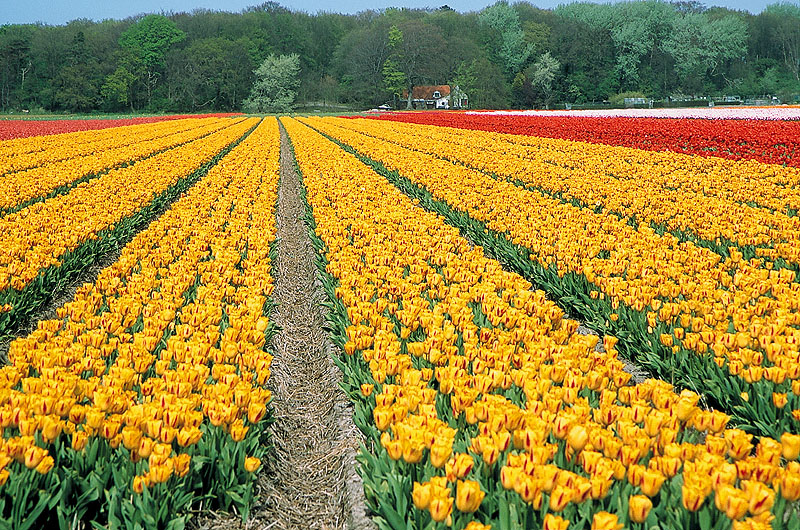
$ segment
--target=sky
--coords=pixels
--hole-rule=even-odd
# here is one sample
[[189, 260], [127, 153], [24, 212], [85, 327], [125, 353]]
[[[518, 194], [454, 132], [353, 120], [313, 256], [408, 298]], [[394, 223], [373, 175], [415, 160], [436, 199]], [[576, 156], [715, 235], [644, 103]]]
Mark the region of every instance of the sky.
[[[64, 24], [74, 19], [85, 18], [94, 20], [119, 19], [143, 13], [150, 13], [191, 11], [198, 8], [238, 12], [247, 6], [261, 4], [263, 0], [41, 0], [0, 0], [0, 24], [40, 22], [53, 25]], [[389, 7], [434, 8], [446, 4], [459, 12], [478, 11], [497, 0], [288, 0], [278, 1], [284, 7], [313, 13], [321, 10], [351, 14], [368, 9], [377, 9]], [[716, 5], [758, 13], [767, 5], [778, 0], [707, 0], [703, 2], [708, 6]], [[572, 0], [528, 0], [539, 8], [552, 8], [562, 3], [570, 3]]]

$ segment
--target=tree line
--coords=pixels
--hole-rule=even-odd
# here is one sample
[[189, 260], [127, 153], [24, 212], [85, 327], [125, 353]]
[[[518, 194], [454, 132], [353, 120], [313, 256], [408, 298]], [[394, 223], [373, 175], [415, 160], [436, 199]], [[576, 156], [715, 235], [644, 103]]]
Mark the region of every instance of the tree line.
[[694, 95], [780, 96], [785, 102], [800, 93], [800, 4], [776, 2], [758, 14], [705, 5], [697, 1], [632, 1], [613, 4], [571, 3], [546, 11], [526, 2], [500, 1], [478, 12], [459, 13], [445, 5], [436, 9], [389, 9], [348, 15], [324, 12], [313, 14], [290, 10], [272, 1], [235, 13], [207, 10], [132, 17], [124, 20], [75, 20], [65, 25], [19, 24], [0, 26], [0, 112], [28, 109], [76, 112], [180, 112], [241, 110], [253, 88], [257, 68], [281, 55], [298, 55], [300, 68], [297, 102], [322, 106], [344, 104], [358, 109], [390, 102], [405, 107], [400, 99], [411, 87], [424, 84], [456, 84], [467, 93], [473, 108], [530, 108], [559, 102], [578, 103], [598, 102], [630, 93], [658, 99]]

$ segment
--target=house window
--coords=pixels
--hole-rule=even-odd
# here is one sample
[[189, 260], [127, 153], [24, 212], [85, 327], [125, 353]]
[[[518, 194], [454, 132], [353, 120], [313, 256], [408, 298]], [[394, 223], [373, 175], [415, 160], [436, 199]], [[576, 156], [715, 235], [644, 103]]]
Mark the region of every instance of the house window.
[[438, 91], [434, 91], [433, 96], [435, 98], [440, 98], [441, 96], [440, 92]]

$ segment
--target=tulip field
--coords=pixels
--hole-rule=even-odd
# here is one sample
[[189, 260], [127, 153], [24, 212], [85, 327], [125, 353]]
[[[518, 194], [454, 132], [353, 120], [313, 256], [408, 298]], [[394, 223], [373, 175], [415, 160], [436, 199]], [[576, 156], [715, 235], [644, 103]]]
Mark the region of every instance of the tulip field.
[[[325, 319], [353, 421], [362, 435], [357, 466], [371, 523], [380, 530], [800, 529], [800, 164], [795, 154], [800, 135], [800, 121], [431, 112], [387, 114], [376, 118], [203, 116], [94, 128], [89, 124], [28, 134], [28, 125], [0, 143], [0, 335], [9, 341], [0, 379], [0, 528], [92, 528], [181, 529], [207, 510], [234, 513], [241, 523], [257, 508], [262, 464], [281, 457], [271, 449], [270, 425], [292, 411], [275, 414], [272, 373], [282, 360], [272, 341], [281, 330], [273, 322], [277, 226], [288, 140], [301, 190]], [[119, 254], [64, 303], [53, 307], [52, 292], [81, 277], [113, 251]], [[634, 380], [628, 362], [651, 375]], [[53, 315], [36, 321], [49, 306]]]

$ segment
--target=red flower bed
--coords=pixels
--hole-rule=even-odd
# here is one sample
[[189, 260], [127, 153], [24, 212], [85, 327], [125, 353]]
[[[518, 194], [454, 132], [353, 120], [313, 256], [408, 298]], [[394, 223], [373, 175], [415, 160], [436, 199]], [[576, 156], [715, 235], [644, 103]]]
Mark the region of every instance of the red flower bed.
[[121, 126], [188, 118], [217, 117], [223, 117], [239, 115], [241, 113], [217, 113], [213, 114], [156, 116], [120, 119], [89, 119], [85, 120], [77, 119], [53, 120], [0, 120], [0, 140], [4, 140], [34, 136], [58, 134], [86, 130], [95, 130]]
[[752, 159], [768, 163], [781, 164], [800, 167], [800, 141], [800, 121], [768, 120], [725, 120], [638, 118], [614, 118], [543, 116], [478, 115], [459, 113], [430, 113], [397, 113], [380, 115], [372, 118], [415, 123], [582, 141], [657, 151], [665, 150], [705, 156], [713, 156], [731, 159]]

